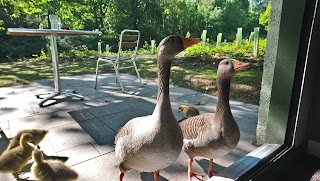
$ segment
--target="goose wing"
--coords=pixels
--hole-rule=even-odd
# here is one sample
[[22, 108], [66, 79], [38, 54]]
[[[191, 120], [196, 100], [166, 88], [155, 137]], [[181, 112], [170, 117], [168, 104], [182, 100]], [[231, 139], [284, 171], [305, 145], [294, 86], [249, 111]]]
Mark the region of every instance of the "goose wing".
[[211, 118], [215, 115], [213, 113], [209, 113], [207, 114], [203, 114], [196, 116], [184, 119], [179, 124], [181, 128], [183, 135], [184, 139], [192, 140], [197, 139], [200, 133], [206, 128], [210, 118]]
[[[142, 125], [143, 127], [144, 121], [149, 119], [151, 115], [148, 116], [138, 117], [137, 117], [130, 120], [122, 127], [120, 128], [119, 129], [115, 137], [115, 144], [117, 144], [118, 140], [118, 139], [123, 138], [129, 136], [134, 136], [131, 134], [134, 134], [139, 131], [139, 127], [140, 129]], [[140, 124], [140, 128], [139, 126]]]
[[203, 114], [183, 120], [180, 124], [184, 138], [184, 149], [188, 149], [192, 147], [202, 147], [207, 146], [216, 142], [220, 139], [221, 139], [222, 133], [221, 125], [217, 124], [212, 124], [211, 122], [214, 116], [214, 113], [205, 113], [207, 114]]
[[140, 150], [143, 146], [151, 142], [153, 137], [148, 133], [152, 133], [152, 128], [151, 130], [146, 128], [152, 121], [149, 119], [151, 119], [151, 115], [149, 116], [139, 117], [132, 119], [128, 122], [121, 128], [119, 130], [115, 137], [115, 145], [116, 143], [115, 152], [116, 156], [120, 164], [125, 161], [127, 157], [134, 156], [134, 154]]

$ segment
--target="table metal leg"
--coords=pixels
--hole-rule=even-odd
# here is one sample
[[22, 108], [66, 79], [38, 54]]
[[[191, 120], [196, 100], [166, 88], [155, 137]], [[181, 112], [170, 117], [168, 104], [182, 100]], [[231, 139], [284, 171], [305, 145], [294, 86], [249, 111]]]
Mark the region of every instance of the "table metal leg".
[[61, 94], [73, 97], [76, 97], [80, 99], [81, 100], [83, 100], [85, 97], [81, 95], [75, 93], [77, 92], [73, 90], [64, 90], [64, 92], [63, 90]]
[[[43, 105], [46, 101], [51, 100], [55, 97], [62, 94], [69, 96], [81, 98], [79, 99], [82, 100], [86, 97], [77, 94], [73, 91], [68, 90], [66, 91], [61, 91], [61, 85], [59, 73], [59, 68], [58, 51], [57, 46], [56, 37], [55, 35], [51, 35], [50, 38], [51, 51], [53, 68], [54, 82], [55, 91], [47, 97], [42, 100], [38, 105], [41, 107], [43, 107]], [[39, 95], [35, 95], [38, 97], [39, 99]]]
[[[59, 93], [51, 93], [48, 97], [44, 98], [38, 105], [41, 107], [43, 107], [43, 105], [46, 101], [51, 100], [55, 97], [61, 94]], [[35, 95], [38, 97], [39, 97], [39, 95]]]
[[57, 93], [61, 93], [61, 85], [59, 73], [59, 67], [58, 52], [56, 40], [56, 36], [52, 35], [51, 37], [50, 35], [51, 52], [52, 58], [53, 70], [54, 80], [55, 92]]

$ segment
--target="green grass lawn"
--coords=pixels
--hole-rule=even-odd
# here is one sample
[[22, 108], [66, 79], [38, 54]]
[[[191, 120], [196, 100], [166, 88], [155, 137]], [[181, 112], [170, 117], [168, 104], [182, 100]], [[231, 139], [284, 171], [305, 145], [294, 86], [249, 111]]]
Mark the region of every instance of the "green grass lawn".
[[[51, 60], [30, 60], [28, 61], [13, 61], [2, 63], [0, 63], [0, 87], [5, 87], [31, 83], [34, 80], [42, 79], [47, 78], [53, 78], [53, 69], [52, 65]], [[60, 76], [75, 75], [90, 73], [95, 72], [96, 59], [89, 58], [87, 59], [78, 60], [62, 59], [60, 61]]]
[[[217, 69], [217, 63], [212, 65], [214, 60], [210, 61], [201, 61], [195, 58], [189, 58], [179, 57], [173, 63], [171, 71], [171, 83], [178, 86], [192, 89], [201, 92], [216, 95], [217, 91], [215, 84], [215, 81]], [[2, 63], [0, 63], [0, 87], [4, 87], [30, 84], [32, 81], [45, 78], [53, 78], [53, 73], [51, 60], [29, 60], [27, 61], [13, 61]], [[259, 67], [252, 67], [245, 71], [237, 73], [232, 80], [231, 95], [230, 93], [231, 100], [236, 100], [248, 103], [258, 104], [262, 75], [262, 69], [260, 65]], [[97, 57], [88, 57], [86, 58], [60, 58], [60, 76], [64, 76], [95, 73], [95, 69]], [[155, 80], [157, 77], [156, 61], [155, 56], [140, 58], [138, 65], [140, 71], [141, 77]], [[113, 72], [111, 66], [107, 66], [102, 72]], [[122, 72], [136, 74], [129, 69]]]

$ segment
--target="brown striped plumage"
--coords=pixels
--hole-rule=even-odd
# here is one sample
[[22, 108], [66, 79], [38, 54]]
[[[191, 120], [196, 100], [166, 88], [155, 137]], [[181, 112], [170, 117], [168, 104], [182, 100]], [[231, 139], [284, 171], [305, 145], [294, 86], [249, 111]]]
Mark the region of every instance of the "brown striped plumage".
[[207, 113], [185, 119], [179, 123], [184, 137], [184, 144], [183, 149], [189, 157], [189, 181], [194, 176], [198, 175], [192, 172], [192, 162], [194, 157], [198, 156], [208, 158], [210, 159], [209, 170], [209, 177], [213, 175], [213, 170], [212, 166], [213, 162], [213, 158], [221, 157], [231, 152], [235, 148], [239, 141], [240, 137], [240, 133], [239, 128], [233, 117], [230, 109], [229, 100], [230, 85], [231, 79], [235, 72], [246, 68], [248, 64], [243, 63], [232, 59], [226, 59], [221, 61], [218, 67], [217, 79], [218, 95], [218, 101], [215, 113]]
[[196, 139], [199, 134], [204, 127], [206, 122], [205, 115], [208, 115], [206, 114], [202, 114], [197, 116], [187, 119], [191, 121], [182, 121], [180, 124], [180, 126], [183, 131], [183, 135], [184, 139], [192, 140], [190, 139]]

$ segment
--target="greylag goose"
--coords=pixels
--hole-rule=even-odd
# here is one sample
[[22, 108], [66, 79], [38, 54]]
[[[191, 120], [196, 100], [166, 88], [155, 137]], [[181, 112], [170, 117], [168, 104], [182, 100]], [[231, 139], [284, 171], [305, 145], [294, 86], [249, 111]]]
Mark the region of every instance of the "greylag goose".
[[189, 158], [188, 171], [189, 177], [189, 181], [193, 179], [194, 177], [201, 181], [198, 177], [199, 175], [192, 172], [192, 164], [194, 157], [198, 156], [208, 158], [210, 159], [209, 164], [208, 173], [209, 177], [214, 176], [213, 167], [213, 158], [221, 157], [231, 152], [239, 142], [240, 134], [239, 128], [233, 117], [232, 113], [230, 109], [229, 99], [230, 85], [231, 79], [235, 72], [246, 69], [249, 64], [232, 59], [225, 59], [220, 62], [218, 67], [216, 83], [217, 83], [218, 95], [218, 102], [216, 106], [216, 113], [207, 113], [203, 114], [183, 120], [180, 124], [184, 138], [184, 142], [183, 149], [187, 154]]
[[198, 110], [195, 107], [186, 105], [180, 105], [178, 108], [178, 112], [182, 112], [183, 113], [183, 117], [177, 122], [180, 122], [185, 119], [188, 118], [199, 115], [200, 114]]
[[78, 174], [72, 169], [59, 160], [44, 160], [43, 157], [42, 151], [38, 149], [34, 149], [36, 150], [33, 150], [32, 155], [34, 162], [31, 167], [31, 171], [35, 177], [41, 181], [53, 181], [57, 180], [66, 181], [75, 180], [78, 178]]
[[32, 134], [28, 133], [23, 133], [20, 140], [20, 145], [12, 149], [4, 151], [0, 157], [0, 172], [16, 173], [20, 171], [25, 165], [32, 155], [32, 151], [34, 150], [34, 147], [29, 144], [33, 139], [33, 138]]
[[169, 81], [171, 64], [177, 54], [186, 48], [200, 42], [202, 40], [198, 38], [188, 38], [172, 35], [163, 39], [158, 46], [157, 62], [158, 74], [158, 85], [157, 102], [154, 110], [152, 114], [147, 116], [134, 118], [127, 122], [118, 132], [115, 138], [115, 155], [119, 165], [120, 174], [118, 179], [122, 180], [124, 176], [124, 172], [131, 169], [148, 172], [154, 172], [154, 180], [158, 181], [159, 174], [159, 170], [168, 166], [176, 160], [180, 154], [183, 143], [183, 139], [180, 127], [172, 112], [169, 95]]
[[25, 133], [29, 133], [33, 136], [33, 140], [30, 142], [34, 145], [37, 146], [44, 138], [47, 135], [48, 131], [49, 130], [35, 128], [33, 129], [25, 129], [18, 132], [11, 140], [6, 150], [9, 150], [18, 146], [19, 146], [20, 142], [21, 135]]

